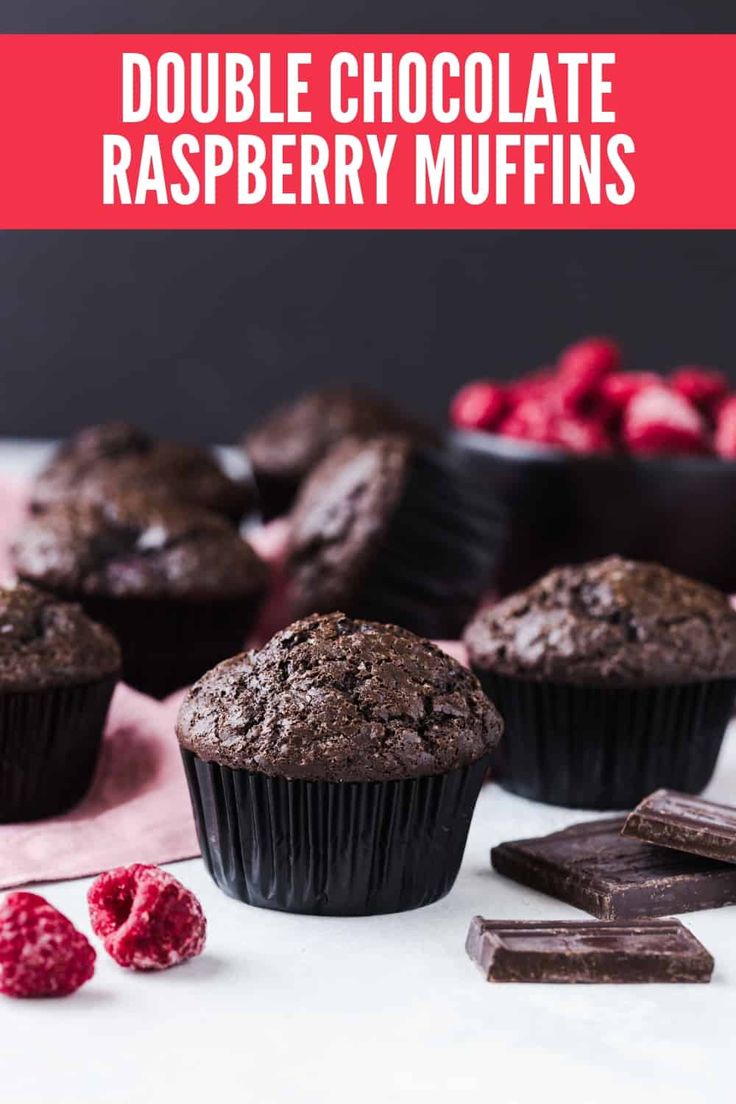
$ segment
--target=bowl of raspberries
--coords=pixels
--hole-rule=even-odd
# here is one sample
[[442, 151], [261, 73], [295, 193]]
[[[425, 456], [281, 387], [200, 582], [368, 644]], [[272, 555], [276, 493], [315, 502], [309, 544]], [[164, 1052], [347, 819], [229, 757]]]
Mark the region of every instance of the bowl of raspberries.
[[513, 381], [476, 380], [459, 389], [449, 408], [455, 443], [508, 512], [508, 537], [495, 584], [501, 594], [527, 584], [556, 564], [579, 562], [613, 553], [656, 562], [730, 592], [736, 591], [736, 398], [724, 373], [693, 364], [664, 373], [624, 370], [619, 346], [609, 338], [589, 336], [564, 349], [554, 365]]

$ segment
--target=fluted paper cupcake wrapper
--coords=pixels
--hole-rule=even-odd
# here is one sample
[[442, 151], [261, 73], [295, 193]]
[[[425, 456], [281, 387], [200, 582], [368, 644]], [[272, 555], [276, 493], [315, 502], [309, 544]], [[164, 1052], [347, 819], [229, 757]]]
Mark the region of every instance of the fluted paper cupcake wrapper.
[[98, 758], [106, 716], [116, 681], [113, 677], [92, 683], [30, 691], [7, 692], [0, 694], [0, 823], [31, 821], [59, 814], [73, 807], [85, 796], [91, 784]]
[[275, 474], [258, 471], [255, 475], [255, 485], [257, 489], [259, 512], [263, 520], [267, 522], [288, 513], [292, 506], [298, 491], [300, 482], [298, 478], [285, 476], [281, 477]]
[[535, 682], [475, 670], [486, 693], [497, 706], [505, 721], [504, 737], [491, 759], [492, 777], [508, 790], [533, 800], [571, 807], [595, 809], [628, 809], [657, 788], [664, 787], [698, 794], [711, 778], [736, 696], [736, 679], [632, 689]]
[[162, 698], [194, 681], [219, 662], [241, 651], [254, 624], [264, 596], [260, 594], [229, 600], [190, 602], [168, 599], [121, 598], [73, 595], [92, 619], [107, 626], [119, 641], [123, 658], [123, 680], [132, 687], [157, 698]]
[[255, 906], [292, 912], [328, 915], [367, 915], [402, 911], [426, 905], [444, 896], [451, 889], [459, 870], [474, 809], [488, 763], [487, 757], [446, 774], [392, 782], [343, 783], [291, 781], [202, 761], [189, 751], [182, 751], [203, 858], [215, 882], [227, 894]]
[[472, 473], [450, 452], [427, 450], [414, 453], [399, 505], [364, 577], [356, 582], [347, 613], [381, 622], [397, 623], [417, 633], [435, 639], [457, 638], [492, 581], [493, 571], [501, 550], [505, 527], [500, 508], [476, 482]]

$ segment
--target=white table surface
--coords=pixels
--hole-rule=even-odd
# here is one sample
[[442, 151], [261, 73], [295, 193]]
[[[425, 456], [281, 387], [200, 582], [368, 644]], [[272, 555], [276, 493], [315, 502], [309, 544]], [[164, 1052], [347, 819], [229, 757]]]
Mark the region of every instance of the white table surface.
[[[95, 979], [70, 999], [43, 1002], [0, 1000], [0, 1097], [9, 1104], [208, 1101], [298, 1102], [413, 1101], [449, 1103], [458, 1100], [521, 1104], [558, 1101], [598, 1104], [660, 1100], [665, 1104], [733, 1100], [736, 1011], [736, 909], [692, 913], [682, 918], [715, 956], [716, 970], [710, 985], [593, 986], [489, 985], [465, 955], [463, 944], [471, 915], [501, 918], [583, 918], [586, 914], [499, 877], [489, 867], [488, 847], [503, 840], [545, 833], [584, 818], [580, 813], [532, 804], [489, 785], [481, 793], [459, 881], [447, 899], [422, 910], [388, 917], [343, 919], [302, 917], [253, 909], [225, 897], [215, 888], [198, 859], [169, 868], [199, 895], [210, 923], [207, 950], [199, 960], [159, 975], [135, 975], [121, 970], [100, 951]], [[89, 934], [85, 895], [89, 880], [35, 887]], [[727, 802], [736, 797], [736, 731], [732, 731], [708, 794]], [[38, 450], [1, 445], [0, 470], [27, 471], [38, 459]]]

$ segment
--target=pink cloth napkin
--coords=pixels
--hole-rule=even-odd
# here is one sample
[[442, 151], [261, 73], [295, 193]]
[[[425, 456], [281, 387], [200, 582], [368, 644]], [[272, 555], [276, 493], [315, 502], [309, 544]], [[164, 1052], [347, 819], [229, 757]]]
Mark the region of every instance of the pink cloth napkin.
[[[87, 798], [67, 815], [29, 824], [0, 825], [0, 888], [32, 882], [80, 877], [134, 861], [158, 863], [188, 858], [199, 854], [184, 773], [173, 729], [180, 696], [161, 703], [122, 685], [117, 688], [109, 714], [96, 776]], [[11, 540], [24, 516], [27, 488], [23, 483], [5, 478], [0, 481], [0, 578], [12, 577], [8, 551]]]
[[199, 852], [183, 769], [173, 729], [179, 700], [175, 699], [160, 703], [122, 685], [117, 688], [108, 719], [95, 781], [87, 798], [70, 813], [41, 822], [0, 826], [0, 889], [25, 883], [82, 877], [131, 862], [164, 863], [196, 856]]
[[[0, 889], [28, 883], [82, 877], [131, 862], [165, 863], [192, 857], [199, 853], [185, 778], [173, 727], [184, 690], [160, 703], [121, 684], [115, 692], [107, 724], [97, 773], [88, 797], [68, 814], [32, 824], [0, 825]], [[259, 553], [272, 565], [274, 584], [255, 637], [263, 640], [284, 623], [281, 565], [288, 531], [283, 519], [248, 534]], [[0, 577], [10, 578], [9, 544], [22, 519], [26, 500], [26, 486], [20, 482], [0, 479]], [[464, 662], [464, 648], [457, 641], [441, 645]]]

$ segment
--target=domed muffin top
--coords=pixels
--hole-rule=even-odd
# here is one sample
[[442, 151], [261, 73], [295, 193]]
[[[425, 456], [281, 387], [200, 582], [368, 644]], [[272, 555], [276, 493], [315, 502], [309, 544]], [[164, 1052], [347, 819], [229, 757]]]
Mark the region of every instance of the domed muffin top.
[[61, 503], [29, 519], [12, 548], [15, 568], [20, 577], [62, 594], [97, 595], [157, 598], [174, 597], [195, 601], [249, 595], [266, 587], [267, 567], [225, 519], [207, 511], [188, 508], [162, 500], [149, 501], [143, 493], [129, 491], [100, 504], [88, 501]]
[[119, 672], [121, 663], [119, 647], [112, 634], [106, 629], [90, 620], [77, 605], [63, 602], [24, 583], [0, 587], [0, 688], [3, 692], [37, 690], [96, 681]]
[[337, 444], [347, 437], [365, 439], [387, 433], [400, 432], [421, 440], [433, 438], [431, 430], [384, 398], [369, 391], [349, 387], [326, 389], [306, 394], [291, 404], [281, 407], [244, 438], [243, 447], [256, 470], [299, 481]]
[[263, 649], [231, 658], [207, 673], [192, 687], [181, 708], [176, 728], [180, 743], [203, 760], [292, 779], [331, 781], [393, 780], [442, 773], [477, 760], [496, 744], [503, 729], [500, 716], [482, 692], [474, 675], [428, 641], [394, 626], [350, 619], [340, 613], [302, 619], [275, 635]]
[[404, 436], [387, 436], [367, 441], [349, 440], [336, 447], [315, 469], [302, 486], [291, 516], [287, 569], [289, 578], [288, 602], [295, 617], [315, 611], [323, 612], [350, 605], [351, 592], [359, 581], [395, 510], [406, 482], [413, 447]]
[[602, 685], [639, 685], [694, 682], [736, 676], [736, 615], [726, 596], [704, 584], [682, 577], [657, 564], [641, 563], [613, 556], [589, 564], [556, 568], [528, 588], [479, 613], [466, 630], [465, 638], [472, 663], [476, 668], [524, 678]]
[[155, 439], [136, 427], [124, 422], [112, 422], [84, 429], [62, 444], [35, 482], [32, 493], [32, 506], [37, 512], [64, 500], [104, 502], [113, 495], [133, 489], [143, 489], [151, 497], [160, 497], [212, 510], [237, 522], [254, 503], [254, 489], [246, 483], [232, 479], [224, 472], [214, 455], [203, 447]]

